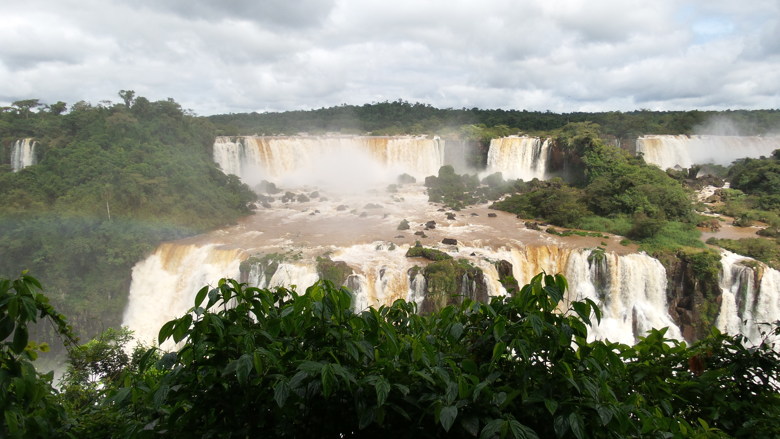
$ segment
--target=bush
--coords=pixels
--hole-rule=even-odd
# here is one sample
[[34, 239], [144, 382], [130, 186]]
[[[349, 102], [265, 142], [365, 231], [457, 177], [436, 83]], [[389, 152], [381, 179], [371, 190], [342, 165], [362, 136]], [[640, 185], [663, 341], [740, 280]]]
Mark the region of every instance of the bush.
[[502, 430], [513, 437], [567, 438], [676, 437], [720, 437], [713, 427], [731, 436], [777, 437], [780, 432], [776, 419], [780, 414], [780, 358], [768, 342], [749, 349], [740, 344], [741, 339], [716, 332], [691, 348], [666, 338], [664, 330], [652, 330], [633, 347], [600, 341], [587, 342], [588, 325], [601, 314], [591, 300], [568, 302], [568, 312], [558, 311], [567, 286], [564, 277], [539, 275], [512, 297], [493, 298], [489, 304], [467, 301], [424, 315], [415, 314], [415, 305], [399, 300], [391, 306], [354, 312], [350, 292], [321, 281], [302, 294], [282, 288], [273, 291], [250, 288], [231, 280], [222, 280], [215, 289], [203, 288], [197, 295], [193, 312], [162, 326], [160, 340], [184, 341], [181, 349], [127, 377], [126, 384], [111, 397], [112, 405], [126, 411], [128, 430], [145, 428], [174, 437], [253, 437], [263, 435], [278, 437], [499, 437]]
[[666, 221], [650, 217], [643, 213], [641, 213], [634, 216], [633, 221], [633, 225], [627, 236], [632, 239], [641, 240], [654, 237], [663, 227]]
[[568, 186], [559, 181], [554, 181], [526, 193], [513, 195], [501, 201], [494, 203], [491, 208], [510, 212], [524, 218], [542, 218], [555, 225], [565, 227], [579, 227], [582, 218], [590, 215], [583, 200], [583, 192], [579, 189]]
[[434, 261], [440, 261], [450, 259], [453, 257], [442, 251], [430, 248], [423, 247], [418, 243], [416, 246], [410, 247], [406, 254], [406, 257], [422, 257], [429, 260]]
[[611, 233], [626, 236], [629, 232], [633, 225], [629, 217], [625, 215], [617, 215], [610, 217], [606, 217], [592, 215], [583, 217], [580, 223], [580, 228], [584, 229]]
[[674, 250], [685, 247], [698, 248], [703, 248], [704, 244], [700, 241], [701, 232], [692, 225], [687, 223], [669, 221], [664, 223], [658, 231], [652, 236], [642, 240], [640, 248], [650, 253]]

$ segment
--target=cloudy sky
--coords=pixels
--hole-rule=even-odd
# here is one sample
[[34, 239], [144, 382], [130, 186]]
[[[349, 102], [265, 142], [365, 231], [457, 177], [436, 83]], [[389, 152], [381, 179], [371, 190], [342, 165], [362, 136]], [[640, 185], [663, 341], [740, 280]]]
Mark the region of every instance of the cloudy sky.
[[780, 108], [780, 1], [774, 0], [340, 0], [3, 0], [0, 4], [0, 106], [21, 99], [37, 98], [46, 103], [120, 101], [117, 91], [128, 88], [152, 100], [171, 98], [198, 114], [304, 109], [402, 99], [447, 108], [467, 107], [570, 111]]

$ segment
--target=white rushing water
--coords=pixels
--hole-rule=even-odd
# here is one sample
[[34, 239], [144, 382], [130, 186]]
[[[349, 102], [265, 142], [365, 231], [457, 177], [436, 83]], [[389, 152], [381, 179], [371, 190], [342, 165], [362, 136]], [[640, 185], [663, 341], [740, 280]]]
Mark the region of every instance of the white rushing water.
[[537, 137], [517, 136], [510, 136], [491, 140], [487, 158], [487, 167], [486, 174], [501, 172], [505, 179], [521, 179], [525, 181], [529, 181], [535, 178], [542, 180], [546, 178], [547, 163], [550, 152], [550, 139], [541, 139]]
[[[599, 304], [603, 312], [602, 322], [591, 329], [591, 337], [632, 344], [650, 328], [670, 327], [668, 336], [681, 339], [681, 333], [666, 311], [666, 274], [658, 261], [644, 254], [619, 255], [606, 252], [600, 260], [588, 260], [592, 250], [548, 246], [530, 247], [518, 243], [495, 250], [480, 247], [460, 246], [438, 246], [455, 258], [465, 259], [483, 270], [486, 290], [490, 296], [505, 295], [506, 291], [499, 281], [494, 261], [506, 260], [512, 263], [514, 277], [523, 285], [539, 272], [562, 273], [569, 279], [570, 289], [562, 305], [564, 311], [570, 301], [590, 298]], [[168, 243], [134, 268], [130, 299], [123, 323], [135, 331], [139, 338], [147, 342], [154, 340], [159, 329], [166, 321], [181, 315], [192, 306], [195, 293], [205, 284], [215, 285], [220, 277], [238, 277], [238, 265], [247, 253], [236, 249], [230, 250], [213, 245], [202, 246]], [[425, 293], [425, 281], [421, 274], [409, 274], [412, 267], [425, 265], [428, 261], [405, 257], [409, 245], [389, 246], [385, 243], [378, 242], [331, 248], [331, 260], [345, 262], [353, 272], [345, 282], [354, 292], [356, 310], [390, 304], [398, 298], [421, 303]], [[300, 292], [317, 280], [316, 262], [312, 257], [280, 262], [269, 278], [263, 268], [253, 267], [247, 280], [250, 285], [264, 287], [297, 285]]]
[[[134, 266], [128, 302], [123, 318], [123, 324], [133, 330], [138, 341], [147, 344], [156, 344], [158, 331], [163, 324], [172, 319], [180, 317], [194, 305], [195, 294], [205, 285], [210, 284], [214, 285], [222, 277], [238, 278], [240, 261], [244, 258], [240, 250], [226, 250], [212, 244], [200, 246], [184, 244], [164, 243], [151, 255]], [[165, 348], [173, 347], [165, 344]]]
[[445, 142], [438, 137], [430, 138], [419, 136], [380, 137], [356, 136], [268, 137], [261, 136], [217, 137], [213, 149], [214, 161], [228, 174], [234, 174], [250, 185], [265, 179], [285, 184], [311, 184], [331, 187], [335, 185], [352, 186], [357, 182], [361, 184], [374, 184], [387, 181], [404, 172], [418, 178], [436, 174], [444, 162]]
[[37, 143], [32, 138], [18, 139], [14, 144], [11, 153], [11, 165], [14, 172], [17, 172], [26, 167], [36, 164], [36, 149]]
[[754, 158], [771, 155], [775, 149], [780, 149], [780, 136], [730, 136], [696, 135], [692, 136], [680, 135], [647, 135], [637, 139], [636, 152], [643, 154], [646, 162], [657, 165], [662, 169], [679, 167], [688, 168], [695, 164], [703, 164], [712, 163], [726, 166], [738, 159], [747, 157]]
[[780, 272], [752, 259], [724, 250], [721, 259], [723, 270], [721, 274], [720, 285], [722, 293], [722, 302], [716, 325], [721, 331], [732, 334], [742, 333], [754, 344], [758, 344], [763, 336], [762, 332], [769, 330], [768, 325], [780, 319]]

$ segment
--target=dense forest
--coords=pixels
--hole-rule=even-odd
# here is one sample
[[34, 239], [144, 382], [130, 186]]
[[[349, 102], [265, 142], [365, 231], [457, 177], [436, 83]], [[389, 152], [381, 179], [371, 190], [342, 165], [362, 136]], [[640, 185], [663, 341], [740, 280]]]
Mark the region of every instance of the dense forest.
[[[758, 135], [776, 131], [780, 125], [780, 110], [678, 111], [658, 111], [642, 110], [626, 112], [580, 112], [559, 114], [550, 112], [492, 109], [439, 109], [423, 103], [414, 103], [398, 100], [361, 105], [345, 105], [306, 111], [293, 111], [278, 113], [252, 113], [217, 115], [207, 118], [216, 125], [221, 135], [289, 135], [304, 132], [312, 133], [335, 132], [369, 133], [377, 135], [460, 133], [465, 136], [470, 135], [471, 127], [507, 129], [511, 132], [521, 131], [530, 133], [545, 132], [559, 129], [570, 123], [581, 122], [591, 122], [601, 126], [605, 136], [621, 139], [630, 139], [649, 134], [686, 134], [703, 133], [724, 134], [723, 129], [731, 134]], [[711, 124], [720, 119], [728, 124]]]
[[118, 325], [126, 302], [132, 266], [163, 241], [198, 233], [235, 221], [239, 216], [251, 213], [247, 205], [256, 197], [237, 177], [224, 175], [213, 163], [211, 155], [215, 129], [207, 120], [187, 114], [172, 100], [152, 102], [129, 91], [122, 91], [123, 103], [91, 105], [85, 102], [74, 103], [68, 112], [64, 103], [45, 105], [36, 100], [20, 101], [0, 114], [0, 140], [6, 161], [15, 140], [33, 137], [37, 143], [38, 163], [14, 173], [6, 163], [0, 171], [0, 274], [11, 278], [28, 269], [47, 285], [47, 291], [55, 305], [69, 316], [81, 336], [92, 337], [108, 327]]

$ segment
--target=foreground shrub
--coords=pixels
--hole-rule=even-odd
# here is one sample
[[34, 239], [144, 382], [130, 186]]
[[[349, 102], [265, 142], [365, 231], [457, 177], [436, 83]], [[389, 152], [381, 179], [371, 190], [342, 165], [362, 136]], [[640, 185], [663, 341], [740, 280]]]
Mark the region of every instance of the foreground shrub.
[[400, 300], [391, 305], [360, 312], [353, 311], [351, 292], [320, 281], [302, 294], [290, 289], [261, 290], [223, 279], [215, 289], [202, 288], [190, 313], [163, 326], [159, 340], [183, 343], [176, 352], [163, 355], [160, 361], [146, 361], [110, 399], [114, 408], [128, 412], [128, 431], [139, 438], [155, 432], [178, 437], [408, 437], [618, 438], [629, 437], [723, 437], [732, 436], [776, 437], [780, 430], [774, 421], [780, 413], [777, 384], [780, 377], [780, 360], [768, 343], [747, 350], [738, 338], [717, 333], [693, 347], [666, 339], [664, 330], [654, 330], [633, 347], [604, 341], [588, 341], [588, 325], [597, 323], [601, 312], [591, 300], [568, 302], [565, 314], [559, 311], [567, 284], [562, 276], [539, 275], [513, 296], [495, 298], [488, 304], [464, 299], [461, 304], [423, 315], [417, 313], [415, 305]]

